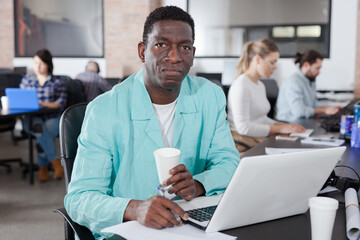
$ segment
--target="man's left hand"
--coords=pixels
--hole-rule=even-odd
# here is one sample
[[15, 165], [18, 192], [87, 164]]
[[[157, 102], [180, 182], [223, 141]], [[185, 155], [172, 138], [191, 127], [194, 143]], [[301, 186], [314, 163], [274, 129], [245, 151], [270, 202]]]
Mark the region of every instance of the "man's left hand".
[[193, 199], [198, 196], [203, 195], [205, 194], [205, 190], [202, 184], [199, 182], [193, 179], [192, 175], [187, 169], [184, 164], [180, 164], [170, 170], [169, 172], [172, 176], [165, 181], [164, 180], [163, 186], [165, 187], [171, 185], [173, 186], [167, 191], [171, 194], [174, 193], [179, 196], [188, 201], [192, 200]]

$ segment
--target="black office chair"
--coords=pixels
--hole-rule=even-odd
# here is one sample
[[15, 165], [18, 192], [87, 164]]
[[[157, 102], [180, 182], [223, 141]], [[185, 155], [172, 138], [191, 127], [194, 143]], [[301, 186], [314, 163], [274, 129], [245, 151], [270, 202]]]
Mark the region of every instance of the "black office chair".
[[[4, 74], [0, 74], [0, 96], [5, 96], [5, 88], [18, 88], [20, 84], [23, 75], [10, 73], [6, 73]], [[11, 131], [11, 137], [14, 144], [16, 144], [18, 139], [15, 137], [14, 130], [16, 122], [16, 118], [14, 117], [10, 117], [12, 118], [6, 118], [0, 119], [0, 132], [4, 132]], [[6, 167], [8, 174], [12, 171], [11, 165], [7, 163], [14, 162], [19, 162], [20, 166], [22, 166], [22, 159], [20, 158], [13, 158], [11, 159], [1, 159], [0, 162], [0, 166]]]
[[0, 96], [4, 96], [5, 94], [5, 88], [19, 88], [19, 86], [23, 77], [21, 74], [13, 73], [3, 73], [5, 74], [0, 74]]
[[275, 111], [277, 99], [279, 91], [279, 88], [277, 82], [273, 79], [260, 79], [263, 83], [265, 86], [267, 99], [269, 100], [271, 108], [268, 114], [268, 117], [273, 118], [275, 117]]
[[23, 76], [26, 75], [27, 71], [27, 67], [25, 66], [21, 67], [14, 67], [13, 71], [11, 72], [15, 73], [23, 75]]
[[11, 73], [12, 71], [12, 69], [10, 68], [0, 68], [0, 74], [7, 73]]
[[66, 88], [67, 92], [66, 106], [65, 109], [66, 109], [71, 106], [78, 103], [86, 102], [86, 98], [83, 86], [80, 80], [76, 79], [72, 79], [71, 77], [64, 75], [55, 75], [56, 78], [60, 78], [64, 84]]
[[[60, 122], [59, 137], [60, 135], [60, 143], [61, 161], [64, 168], [66, 190], [71, 179], [71, 175], [77, 149], [77, 139], [80, 133], [82, 124], [86, 109], [87, 103], [80, 103], [71, 106], [64, 111], [61, 117]], [[63, 207], [54, 211], [61, 214], [64, 218], [65, 240], [74, 240], [74, 232], [81, 239], [94, 239], [94, 238], [90, 230], [85, 227], [73, 222]]]
[[[60, 137], [60, 143], [61, 161], [64, 168], [66, 191], [71, 180], [72, 170], [78, 146], [77, 139], [80, 133], [82, 124], [86, 109], [87, 103], [80, 103], [71, 106], [64, 111], [61, 117], [60, 122], [60, 127], [59, 131]], [[74, 240], [74, 233], [82, 240], [89, 240], [94, 239], [93, 235], [89, 229], [83, 226], [78, 224], [71, 219], [64, 208], [61, 208], [54, 211], [61, 214], [64, 218], [65, 240]], [[108, 240], [124, 240], [119, 236], [115, 235]]]
[[112, 86], [114, 86], [122, 81], [121, 80], [120, 78], [107, 78], [109, 77], [105, 78], [105, 80]]
[[[11, 135], [13, 140], [13, 142], [16, 137], [14, 135], [14, 130], [16, 122], [16, 118], [3, 118], [5, 119], [0, 119], [0, 132], [2, 132], [11, 131]], [[10, 164], [8, 163], [13, 162], [18, 162], [22, 167], [22, 159], [20, 158], [11, 158], [7, 159], [1, 159], [0, 162], [0, 166], [4, 166], [9, 174], [12, 170], [12, 168]]]

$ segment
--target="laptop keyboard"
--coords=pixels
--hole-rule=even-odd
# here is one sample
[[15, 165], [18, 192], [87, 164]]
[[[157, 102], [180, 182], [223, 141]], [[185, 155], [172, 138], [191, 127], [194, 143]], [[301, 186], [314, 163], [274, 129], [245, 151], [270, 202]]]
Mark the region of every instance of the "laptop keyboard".
[[339, 131], [340, 129], [341, 116], [344, 115], [353, 115], [353, 113], [354, 105], [358, 103], [360, 99], [357, 99], [350, 102], [350, 103], [341, 109], [335, 114], [330, 116], [324, 120], [322, 121], [321, 126], [328, 131]]
[[202, 208], [193, 209], [186, 212], [190, 215], [188, 216], [200, 222], [209, 221], [214, 213], [217, 206], [215, 204], [214, 206], [210, 206]]

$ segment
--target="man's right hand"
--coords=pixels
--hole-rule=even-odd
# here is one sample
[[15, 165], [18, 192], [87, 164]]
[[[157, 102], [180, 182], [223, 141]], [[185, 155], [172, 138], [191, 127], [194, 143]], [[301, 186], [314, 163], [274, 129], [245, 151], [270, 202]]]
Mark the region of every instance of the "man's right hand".
[[332, 115], [338, 112], [341, 107], [317, 107], [319, 108], [315, 108], [315, 115], [319, 115], [323, 114], [328, 115]]
[[188, 215], [179, 205], [172, 201], [161, 196], [155, 196], [145, 200], [131, 200], [128, 205], [125, 211], [124, 216], [124, 221], [136, 220], [140, 223], [148, 227], [157, 229], [161, 229], [167, 227], [179, 226], [182, 222], [177, 220], [175, 216], [171, 211], [172, 210], [174, 212], [184, 220], [188, 220]]

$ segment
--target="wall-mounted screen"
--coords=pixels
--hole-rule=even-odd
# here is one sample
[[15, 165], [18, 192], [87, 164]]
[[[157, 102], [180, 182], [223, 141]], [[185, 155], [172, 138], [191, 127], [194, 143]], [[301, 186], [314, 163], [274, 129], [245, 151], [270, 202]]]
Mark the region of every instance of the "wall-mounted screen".
[[16, 57], [31, 57], [38, 50], [42, 48], [48, 48], [54, 57], [103, 57], [104, 53], [103, 40], [103, 0], [14, 0], [15, 22], [15, 53]]

